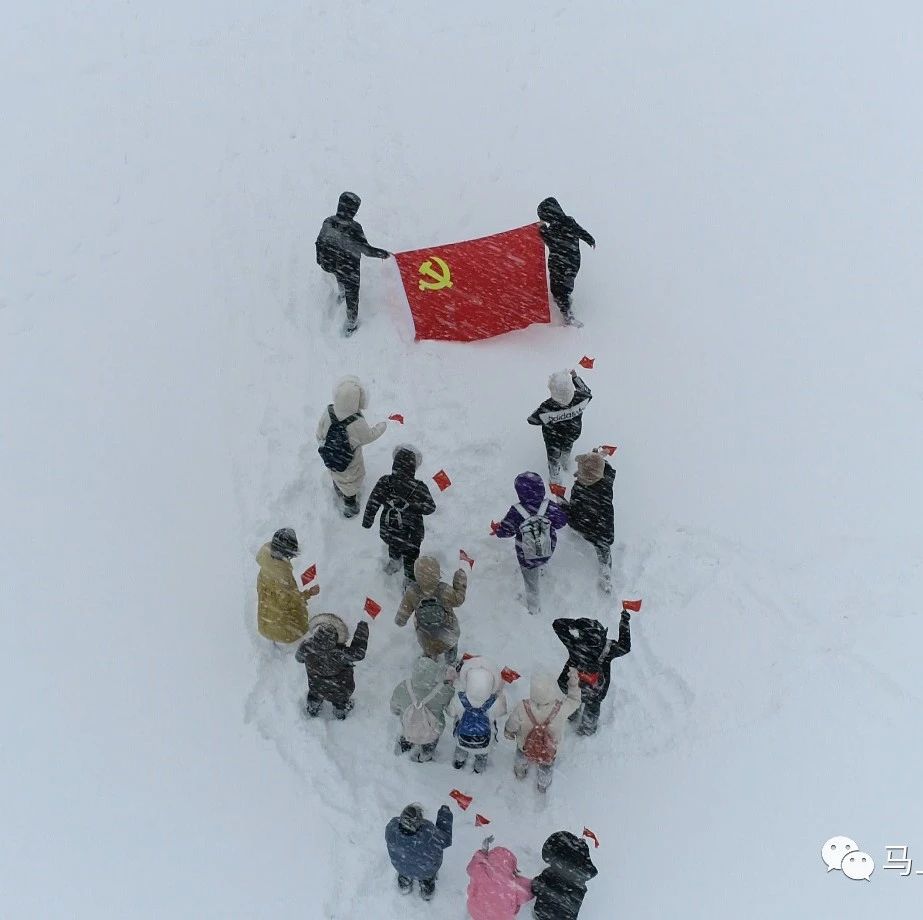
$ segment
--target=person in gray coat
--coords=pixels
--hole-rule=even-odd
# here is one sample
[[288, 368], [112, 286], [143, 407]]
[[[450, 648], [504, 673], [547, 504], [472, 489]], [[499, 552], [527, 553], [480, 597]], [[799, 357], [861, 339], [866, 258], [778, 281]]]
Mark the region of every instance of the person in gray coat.
[[432, 761], [439, 740], [444, 730], [446, 710], [454, 696], [453, 685], [447, 681], [447, 667], [423, 655], [414, 664], [411, 678], [400, 682], [393, 690], [390, 705], [391, 711], [401, 719], [401, 731], [396, 744], [395, 753], [401, 754], [413, 751], [411, 759], [420, 762]]
[[392, 818], [386, 827], [385, 836], [390, 859], [396, 872], [399, 890], [406, 894], [411, 892], [414, 880], [418, 883], [421, 897], [425, 900], [430, 900], [434, 894], [436, 878], [443, 861], [443, 851], [452, 844], [453, 817], [448, 805], [442, 805], [438, 812], [435, 825], [423, 817], [423, 807], [416, 802], [405, 807], [400, 816]]

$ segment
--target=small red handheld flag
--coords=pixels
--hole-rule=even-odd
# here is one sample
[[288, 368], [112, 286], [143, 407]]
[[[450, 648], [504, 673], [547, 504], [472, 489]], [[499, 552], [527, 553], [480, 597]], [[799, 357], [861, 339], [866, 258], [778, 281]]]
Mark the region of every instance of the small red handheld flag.
[[364, 606], [364, 611], [374, 620], [380, 613], [382, 609], [379, 604], [369, 597], [367, 597]]
[[451, 484], [451, 480], [444, 470], [440, 470], [433, 476], [433, 480], [437, 485], [441, 491], [445, 491]]
[[466, 652], [462, 655], [462, 662], [466, 661], [474, 657], [475, 657], [472, 653]]
[[599, 848], [600, 844], [597, 836], [591, 830], [586, 827], [584, 827], [582, 832], [582, 836], [586, 837], [594, 841], [594, 848]]
[[636, 612], [640, 611], [642, 604], [641, 598], [636, 600], [623, 600], [622, 603], [623, 609], [631, 611]]
[[402, 425], [404, 424], [404, 415], [397, 413], [388, 416], [389, 420], [395, 421]]
[[552, 482], [549, 486], [551, 492], [555, 495], [560, 498], [564, 497], [566, 492], [566, 488], [562, 485]]
[[500, 527], [500, 523], [492, 520], [490, 525], [491, 535], [496, 536]]
[[466, 795], [457, 789], [453, 789], [449, 794], [451, 798], [453, 798], [462, 810], [467, 810], [473, 800], [473, 796]]
[[600, 450], [610, 456], [611, 456], [617, 451], [617, 447], [613, 445], [601, 445]]
[[491, 823], [490, 819], [489, 819], [482, 815], [476, 813], [475, 818], [475, 827], [480, 827]]
[[595, 363], [595, 359], [584, 355], [579, 362], [580, 366], [586, 369], [593, 369]]
[[597, 684], [600, 676], [596, 673], [578, 671], [578, 675], [580, 682], [593, 686]]
[[307, 585], [316, 578], [317, 572], [316, 564], [311, 564], [301, 575], [301, 583], [303, 587]]
[[467, 562], [472, 570], [474, 565], [475, 560], [467, 554], [464, 550], [460, 550], [459, 555], [460, 561]]
[[503, 681], [510, 684], [521, 677], [521, 675], [510, 667], [504, 667], [501, 672], [501, 677]]

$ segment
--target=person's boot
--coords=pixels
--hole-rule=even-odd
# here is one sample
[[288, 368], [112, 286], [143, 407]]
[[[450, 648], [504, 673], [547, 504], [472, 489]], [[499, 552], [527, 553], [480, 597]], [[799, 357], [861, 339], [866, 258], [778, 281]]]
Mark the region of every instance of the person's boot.
[[431, 900], [435, 892], [435, 879], [422, 880], [422, 879], [418, 881], [420, 895], [423, 900], [427, 901]]
[[568, 721], [572, 722], [577, 722], [581, 719], [583, 711], [583, 706], [581, 705], [568, 717]]
[[410, 878], [399, 874], [397, 877], [397, 882], [399, 890], [402, 894], [410, 894], [413, 888], [413, 880]]
[[479, 754], [474, 756], [473, 769], [474, 773], [481, 774], [486, 770], [488, 761], [488, 755], [486, 754]]
[[405, 754], [412, 749], [413, 745], [408, 741], [402, 737], [400, 737], [396, 740], [395, 747], [395, 755], [399, 756]]
[[524, 780], [528, 774], [529, 767], [528, 763], [518, 763], [514, 763], [514, 775], [517, 780]]
[[582, 717], [577, 729], [577, 734], [584, 736], [590, 736], [596, 734], [598, 727], [599, 713], [594, 711], [592, 712], [584, 706], [582, 713]]
[[358, 322], [352, 323], [347, 322], [343, 327], [342, 334], [344, 338], [348, 338], [352, 336], [357, 330], [359, 326]]
[[322, 700], [315, 700], [308, 697], [305, 708], [308, 716], [313, 717], [317, 717], [320, 712], [322, 704]]
[[384, 573], [389, 576], [394, 574], [401, 568], [401, 563], [399, 559], [390, 558], [384, 567]]
[[453, 767], [456, 769], [461, 769], [467, 764], [468, 754], [463, 750], [456, 749], [453, 759]]
[[334, 706], [334, 715], [337, 720], [344, 720], [354, 707], [354, 702], [351, 698], [341, 707]]
[[345, 518], [351, 518], [355, 516], [359, 513], [360, 509], [357, 496], [351, 496], [347, 497], [344, 497], [344, 506], [343, 513]]
[[421, 763], [432, 762], [436, 748], [437, 742], [421, 745], [419, 751], [417, 758], [417, 761]]

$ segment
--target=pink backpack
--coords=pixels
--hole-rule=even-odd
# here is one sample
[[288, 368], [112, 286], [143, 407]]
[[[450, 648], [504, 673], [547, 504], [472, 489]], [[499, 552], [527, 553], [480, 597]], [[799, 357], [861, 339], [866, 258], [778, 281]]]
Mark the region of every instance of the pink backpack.
[[526, 713], [533, 726], [526, 737], [523, 747], [523, 754], [534, 763], [544, 765], [552, 764], [556, 758], [557, 750], [557, 743], [549, 727], [550, 723], [554, 720], [561, 708], [562, 702], [558, 700], [545, 720], [538, 722], [534, 715], [529, 700], [524, 700], [523, 705]]

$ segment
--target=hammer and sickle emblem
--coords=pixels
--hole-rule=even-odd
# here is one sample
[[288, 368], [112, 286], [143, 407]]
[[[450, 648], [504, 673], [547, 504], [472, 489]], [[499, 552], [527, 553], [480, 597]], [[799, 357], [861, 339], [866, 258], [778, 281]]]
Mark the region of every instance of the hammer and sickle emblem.
[[[419, 274], [432, 280], [428, 281], [424, 280], [419, 280], [419, 287], [421, 291], [434, 291], [452, 287], [451, 272], [446, 262], [437, 256], [432, 256], [419, 266]], [[438, 270], [432, 266], [435, 262]]]

